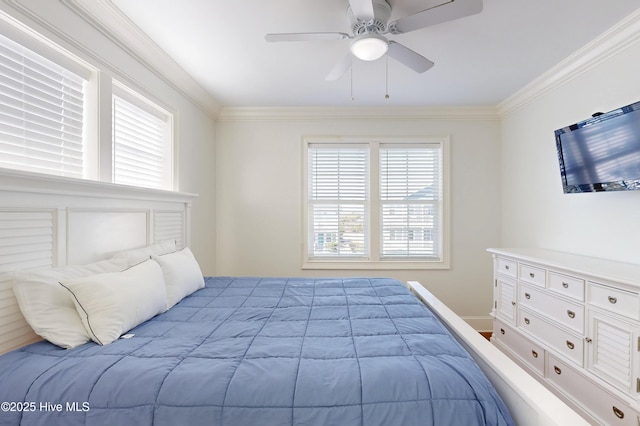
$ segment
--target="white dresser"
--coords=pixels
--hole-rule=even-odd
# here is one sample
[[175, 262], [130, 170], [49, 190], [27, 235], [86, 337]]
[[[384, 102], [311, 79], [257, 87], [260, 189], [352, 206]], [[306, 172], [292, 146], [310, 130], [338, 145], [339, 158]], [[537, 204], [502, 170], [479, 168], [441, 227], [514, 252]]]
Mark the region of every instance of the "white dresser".
[[494, 320], [492, 342], [516, 361], [594, 424], [640, 426], [640, 265], [623, 263], [540, 249], [488, 249], [493, 256], [494, 268], [494, 305], [492, 313]]

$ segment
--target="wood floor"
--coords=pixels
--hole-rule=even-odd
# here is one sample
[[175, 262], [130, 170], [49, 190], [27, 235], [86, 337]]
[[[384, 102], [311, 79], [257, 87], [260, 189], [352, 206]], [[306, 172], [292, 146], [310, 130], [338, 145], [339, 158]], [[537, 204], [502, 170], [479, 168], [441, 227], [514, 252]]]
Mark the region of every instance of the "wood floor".
[[493, 332], [480, 332], [480, 334], [488, 340], [490, 340], [492, 333]]

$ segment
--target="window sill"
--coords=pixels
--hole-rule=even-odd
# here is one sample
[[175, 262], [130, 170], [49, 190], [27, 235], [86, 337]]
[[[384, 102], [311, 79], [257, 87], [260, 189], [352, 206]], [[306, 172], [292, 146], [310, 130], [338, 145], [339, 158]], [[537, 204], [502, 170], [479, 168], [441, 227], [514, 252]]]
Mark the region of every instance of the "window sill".
[[0, 185], [1, 189], [23, 192], [29, 192], [67, 195], [81, 195], [96, 198], [129, 198], [141, 200], [152, 199], [164, 199], [168, 201], [187, 200], [194, 200], [198, 194], [185, 193], [174, 191], [138, 187], [85, 179], [79, 179], [10, 169], [0, 168]]
[[441, 270], [450, 269], [450, 264], [446, 261], [420, 261], [416, 260], [406, 261], [399, 260], [391, 261], [384, 261], [340, 260], [342, 261], [333, 260], [307, 260], [302, 262], [302, 269], [305, 270]]

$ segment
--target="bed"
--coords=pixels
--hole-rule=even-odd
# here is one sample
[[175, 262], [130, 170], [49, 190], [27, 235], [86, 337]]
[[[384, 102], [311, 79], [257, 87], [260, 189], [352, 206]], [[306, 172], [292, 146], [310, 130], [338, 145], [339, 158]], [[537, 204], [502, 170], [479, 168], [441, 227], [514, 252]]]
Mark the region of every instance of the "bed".
[[[189, 246], [190, 216], [194, 195], [138, 192], [134, 189], [101, 187], [64, 181], [66, 191], [60, 192], [56, 180], [33, 180], [16, 172], [4, 177], [0, 222], [12, 232], [10, 248], [0, 252], [0, 351], [7, 352], [0, 357], [0, 424], [212, 424], [235, 425], [260, 424], [355, 424], [360, 425], [387, 424], [587, 424], [443, 305], [418, 282], [404, 284], [390, 278], [328, 279], [290, 278], [207, 277], [202, 287], [185, 297], [177, 297], [173, 307], [159, 311], [129, 330], [125, 323], [109, 342], [96, 327], [91, 341], [67, 350], [38, 338], [21, 315], [11, 291], [11, 278], [17, 271], [43, 268], [41, 258], [49, 258], [47, 266], [84, 265], [168, 239], [176, 242], [176, 253]], [[49, 250], [24, 249], [31, 244], [33, 226], [24, 226], [26, 236], [17, 235], [13, 223], [33, 220], [45, 227], [51, 240]], [[117, 268], [142, 268], [139, 258]], [[59, 280], [73, 290], [76, 282], [65, 276]], [[139, 295], [122, 299], [122, 304], [146, 298]], [[143, 263], [161, 262], [155, 257]], [[19, 245], [18, 254], [9, 251]]]
[[[0, 400], [34, 404], [24, 409], [1, 413], [3, 422], [10, 424], [31, 424], [242, 425], [258, 424], [273, 425], [430, 425], [513, 425], [505, 405], [473, 360], [430, 311], [399, 282], [392, 279], [312, 279], [208, 277], [205, 286], [170, 309], [133, 329], [124, 337], [104, 346], [91, 342], [67, 351], [47, 342], [39, 342], [0, 357]], [[44, 403], [61, 406], [61, 411], [40, 407]]]

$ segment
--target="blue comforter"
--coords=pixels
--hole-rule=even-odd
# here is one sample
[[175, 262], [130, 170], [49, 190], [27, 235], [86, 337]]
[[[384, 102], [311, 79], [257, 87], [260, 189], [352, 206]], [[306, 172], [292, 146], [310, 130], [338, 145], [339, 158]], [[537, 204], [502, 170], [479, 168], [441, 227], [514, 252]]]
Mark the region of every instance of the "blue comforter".
[[270, 425], [503, 425], [514, 424], [501, 399], [473, 360], [428, 309], [398, 281], [389, 279], [320, 279], [234, 278], [206, 278], [206, 287], [181, 301], [177, 306], [130, 331], [136, 335], [104, 346], [91, 343], [66, 351], [46, 342], [39, 342], [0, 357], [0, 424], [45, 425], [224, 425], [229, 426]]

